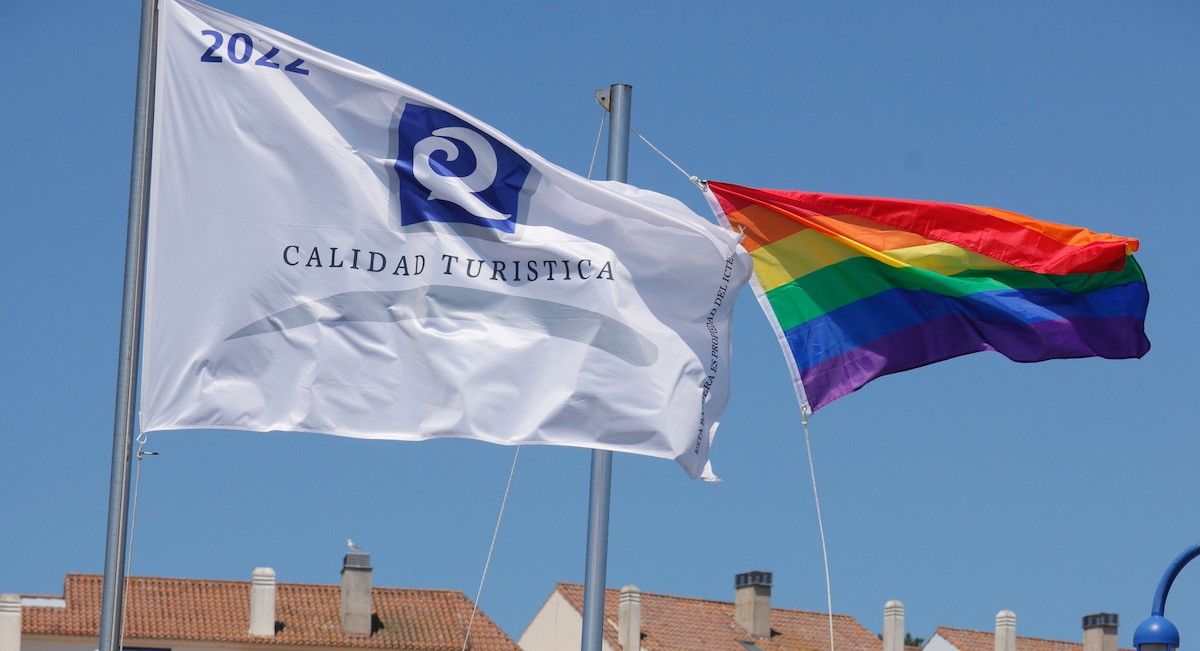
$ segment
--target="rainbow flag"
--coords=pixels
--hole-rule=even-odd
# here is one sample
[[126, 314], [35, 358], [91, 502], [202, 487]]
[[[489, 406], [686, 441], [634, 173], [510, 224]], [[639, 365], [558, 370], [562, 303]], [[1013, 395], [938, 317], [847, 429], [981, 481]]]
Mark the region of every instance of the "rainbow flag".
[[879, 377], [977, 351], [994, 350], [1018, 362], [1081, 357], [1130, 358], [1143, 356], [1151, 346], [1143, 330], [1148, 297], [1144, 275], [1131, 254], [1139, 248], [1136, 240], [1038, 220], [998, 209], [965, 205], [750, 188], [708, 181], [708, 200], [719, 218], [730, 228], [745, 230], [743, 244], [753, 257], [755, 291], [783, 346], [803, 409], [810, 413]]

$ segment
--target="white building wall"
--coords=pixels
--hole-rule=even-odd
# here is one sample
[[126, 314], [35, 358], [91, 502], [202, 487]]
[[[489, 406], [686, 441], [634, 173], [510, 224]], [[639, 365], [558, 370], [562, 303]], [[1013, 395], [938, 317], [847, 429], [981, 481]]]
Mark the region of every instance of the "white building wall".
[[21, 651], [94, 651], [97, 647], [98, 639], [85, 640], [80, 638], [64, 638], [60, 639], [36, 637], [27, 635], [22, 638]]
[[[561, 651], [565, 649], [579, 649], [582, 642], [582, 617], [557, 590], [551, 594], [517, 641], [518, 646], [524, 651]], [[615, 651], [605, 640], [602, 644], [603, 651]]]
[[927, 641], [922, 648], [922, 651], [958, 651], [957, 647], [956, 647], [944, 638], [939, 635], [935, 634], [932, 638]]

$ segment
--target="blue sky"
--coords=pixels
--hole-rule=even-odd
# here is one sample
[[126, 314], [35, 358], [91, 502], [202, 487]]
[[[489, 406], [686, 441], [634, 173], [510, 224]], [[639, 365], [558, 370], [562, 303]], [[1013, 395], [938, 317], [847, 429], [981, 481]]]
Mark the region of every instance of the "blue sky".
[[[834, 608], [878, 632], [885, 600], [906, 602], [909, 632], [926, 638], [938, 624], [989, 630], [998, 609], [1015, 610], [1019, 634], [1078, 640], [1080, 615], [1118, 611], [1125, 646], [1168, 560], [1200, 536], [1196, 367], [1195, 207], [1200, 204], [1199, 9], [1194, 3], [681, 3], [348, 3], [214, 1], [215, 5], [348, 57], [456, 104], [561, 165], [585, 172], [600, 115], [591, 91], [617, 81], [633, 83], [633, 124], [695, 175], [749, 185], [985, 204], [1137, 238], [1151, 290], [1148, 357], [1133, 361], [1076, 360], [1024, 365], [983, 353], [883, 379], [817, 413], [812, 424], [832, 568]], [[65, 573], [101, 571], [129, 170], [138, 13], [135, 3], [3, 3], [0, 47], [3, 237], [0, 399], [0, 591], [58, 594]], [[294, 434], [179, 432], [154, 435], [143, 475], [132, 570], [137, 574], [246, 579], [255, 565], [276, 567], [281, 581], [336, 582], [347, 536], [373, 554], [376, 585], [451, 588], [474, 594], [513, 450], [469, 441], [387, 443]], [[647, 591], [731, 600], [733, 574], [751, 569], [775, 571], [774, 604], [788, 608], [824, 609], [821, 559], [797, 408], [773, 334], [749, 293], [740, 298], [735, 318], [733, 395], [712, 455], [722, 485], [689, 481], [673, 462], [618, 455], [614, 467], [609, 586], [636, 583]], [[557, 581], [582, 581], [589, 454], [582, 449], [524, 448], [481, 607], [516, 638]], [[631, 148], [630, 182], [679, 197], [707, 216], [701, 197], [677, 172], [636, 141]], [[1200, 632], [1200, 573], [1183, 573], [1167, 606], [1186, 643]]]

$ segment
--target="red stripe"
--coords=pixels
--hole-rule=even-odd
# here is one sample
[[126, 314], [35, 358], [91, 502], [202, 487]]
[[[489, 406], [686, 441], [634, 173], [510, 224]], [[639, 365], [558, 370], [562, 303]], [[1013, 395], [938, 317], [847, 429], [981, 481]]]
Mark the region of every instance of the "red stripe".
[[954, 245], [1030, 271], [1056, 275], [1118, 271], [1123, 268], [1127, 251], [1137, 247], [1136, 240], [1114, 237], [1079, 245], [1066, 244], [1045, 234], [969, 206], [926, 201], [886, 199], [793, 191], [758, 189], [711, 181], [707, 184], [724, 207], [731, 207], [738, 202], [754, 202], [773, 209], [800, 214], [816, 214], [829, 216], [850, 215]]

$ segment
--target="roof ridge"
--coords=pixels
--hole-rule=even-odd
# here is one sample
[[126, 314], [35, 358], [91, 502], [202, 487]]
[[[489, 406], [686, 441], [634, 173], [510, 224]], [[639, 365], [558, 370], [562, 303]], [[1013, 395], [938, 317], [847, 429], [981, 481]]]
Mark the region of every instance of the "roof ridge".
[[[639, 594], [660, 597], [735, 606], [735, 602], [701, 597], [694, 597], [646, 591], [639, 588]], [[809, 614], [814, 615], [827, 616], [827, 611], [816, 611], [793, 608], [787, 608], [772, 605], [772, 610], [784, 611]], [[582, 588], [582, 584], [567, 582], [556, 582], [556, 588], [566, 586]], [[852, 615], [835, 613], [834, 612], [833, 617], [838, 618], [843, 618], [854, 619]], [[614, 588], [606, 588], [605, 592], [614, 591], [619, 593], [620, 589]]]
[[[130, 580], [136, 579], [158, 581], [178, 581], [192, 583], [250, 585], [252, 580], [177, 577], [161, 576], [133, 575], [125, 577]], [[466, 593], [460, 590], [441, 588], [401, 587], [373, 586], [371, 591], [414, 591], [447, 593], [460, 595], [466, 598]], [[289, 586], [339, 589], [338, 584], [328, 583], [294, 582], [276, 582], [277, 587]], [[67, 573], [66, 578], [103, 579], [102, 574], [77, 573]], [[49, 596], [58, 597], [58, 595], [45, 595]]]
[[[1072, 644], [1082, 646], [1082, 642], [1078, 642], [1027, 635], [1021, 635], [1019, 634], [1015, 637], [1020, 638], [1056, 643]], [[990, 635], [995, 635], [995, 631], [986, 631], [974, 629], [941, 625], [935, 629], [935, 634], [941, 629], [960, 631]]]
[[1050, 642], [1072, 644], [1082, 646], [1082, 642], [1075, 642], [1064, 640], [1060, 640], [1035, 636], [1023, 635], [1017, 634], [1016, 638], [1020, 639], [1020, 638]]

